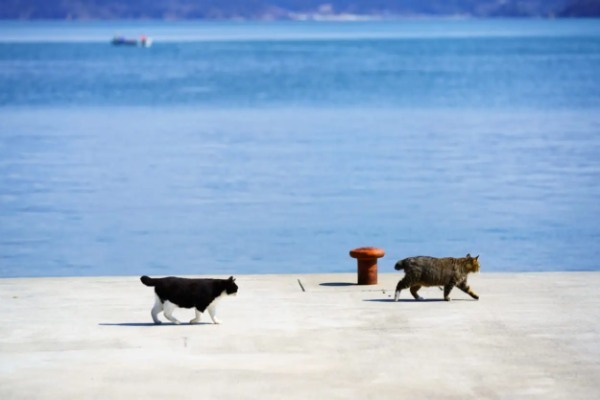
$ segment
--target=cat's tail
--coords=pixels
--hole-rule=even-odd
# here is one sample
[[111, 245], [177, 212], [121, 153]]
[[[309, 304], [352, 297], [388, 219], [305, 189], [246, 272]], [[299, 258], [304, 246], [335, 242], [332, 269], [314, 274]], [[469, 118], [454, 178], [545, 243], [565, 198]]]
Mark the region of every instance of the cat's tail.
[[156, 280], [144, 275], [140, 279], [143, 284], [147, 286], [155, 286], [156, 284]]
[[395, 270], [403, 270], [405, 267], [407, 263], [405, 259], [399, 261], [394, 265]]

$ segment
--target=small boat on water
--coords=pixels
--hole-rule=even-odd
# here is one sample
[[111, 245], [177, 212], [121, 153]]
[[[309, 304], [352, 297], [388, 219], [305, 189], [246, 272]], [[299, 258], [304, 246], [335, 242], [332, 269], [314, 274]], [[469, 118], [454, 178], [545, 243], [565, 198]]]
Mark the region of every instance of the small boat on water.
[[146, 47], [150, 47], [152, 43], [152, 40], [144, 35], [143, 35], [138, 39], [128, 38], [121, 36], [116, 36], [112, 39], [111, 43], [116, 46], [133, 46]]

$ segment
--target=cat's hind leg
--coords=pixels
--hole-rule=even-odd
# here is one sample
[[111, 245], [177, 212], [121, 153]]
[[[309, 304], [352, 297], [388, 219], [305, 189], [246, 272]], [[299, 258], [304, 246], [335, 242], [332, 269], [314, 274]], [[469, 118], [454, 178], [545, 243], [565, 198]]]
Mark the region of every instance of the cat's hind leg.
[[167, 319], [175, 324], [180, 324], [180, 320], [179, 322], [172, 314], [173, 312], [177, 307], [175, 304], [167, 300], [167, 301], [164, 302], [163, 306], [164, 310], [164, 314]]
[[199, 323], [201, 320], [201, 312], [196, 308], [194, 308], [195, 314], [195, 318], [191, 319], [189, 322], [190, 324]]
[[217, 318], [216, 315], [216, 305], [214, 304], [210, 304], [212, 305], [209, 305], [207, 309], [208, 309], [209, 314], [214, 324], [220, 324], [222, 321]]
[[405, 289], [410, 287], [411, 285], [410, 278], [409, 280], [406, 276], [401, 280], [399, 281], [396, 288], [394, 301], [398, 301], [400, 297], [400, 294], [401, 290]]
[[151, 311], [151, 315], [153, 320], [155, 324], [161, 324], [161, 322], [158, 318], [158, 313], [159, 313], [164, 310], [163, 309], [163, 304], [162, 302], [158, 296], [156, 296], [155, 303]]
[[419, 301], [420, 300], [424, 300], [422, 299], [424, 298], [417, 294], [418, 290], [422, 287], [419, 285], [415, 285], [410, 287], [410, 291], [414, 298]]

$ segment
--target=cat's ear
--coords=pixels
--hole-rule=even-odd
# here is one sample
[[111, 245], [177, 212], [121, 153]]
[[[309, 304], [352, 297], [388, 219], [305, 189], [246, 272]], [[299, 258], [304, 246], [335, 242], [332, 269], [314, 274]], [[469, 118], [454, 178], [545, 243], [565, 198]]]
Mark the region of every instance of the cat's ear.
[[475, 260], [478, 260], [479, 256], [478, 254], [475, 258]]
[[466, 258], [471, 258], [471, 256], [469, 252], [466, 256]]
[[229, 281], [234, 282], [235, 280], [236, 279], [232, 276], [230, 276], [229, 279]]

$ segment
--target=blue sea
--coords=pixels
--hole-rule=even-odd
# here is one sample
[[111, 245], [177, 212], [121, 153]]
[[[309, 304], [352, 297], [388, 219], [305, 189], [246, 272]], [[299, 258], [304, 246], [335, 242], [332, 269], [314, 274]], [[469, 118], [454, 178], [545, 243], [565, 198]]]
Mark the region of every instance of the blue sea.
[[[362, 246], [382, 247], [387, 255], [379, 261], [379, 271], [390, 273], [396, 260], [414, 255], [449, 256], [479, 255], [483, 271], [533, 271], [600, 270], [600, 20], [417, 20], [340, 22], [0, 22], [0, 277], [150, 275], [354, 272], [357, 264], [347, 251]], [[112, 46], [110, 40], [116, 35], [136, 38], [143, 34], [153, 39], [151, 48]]]

